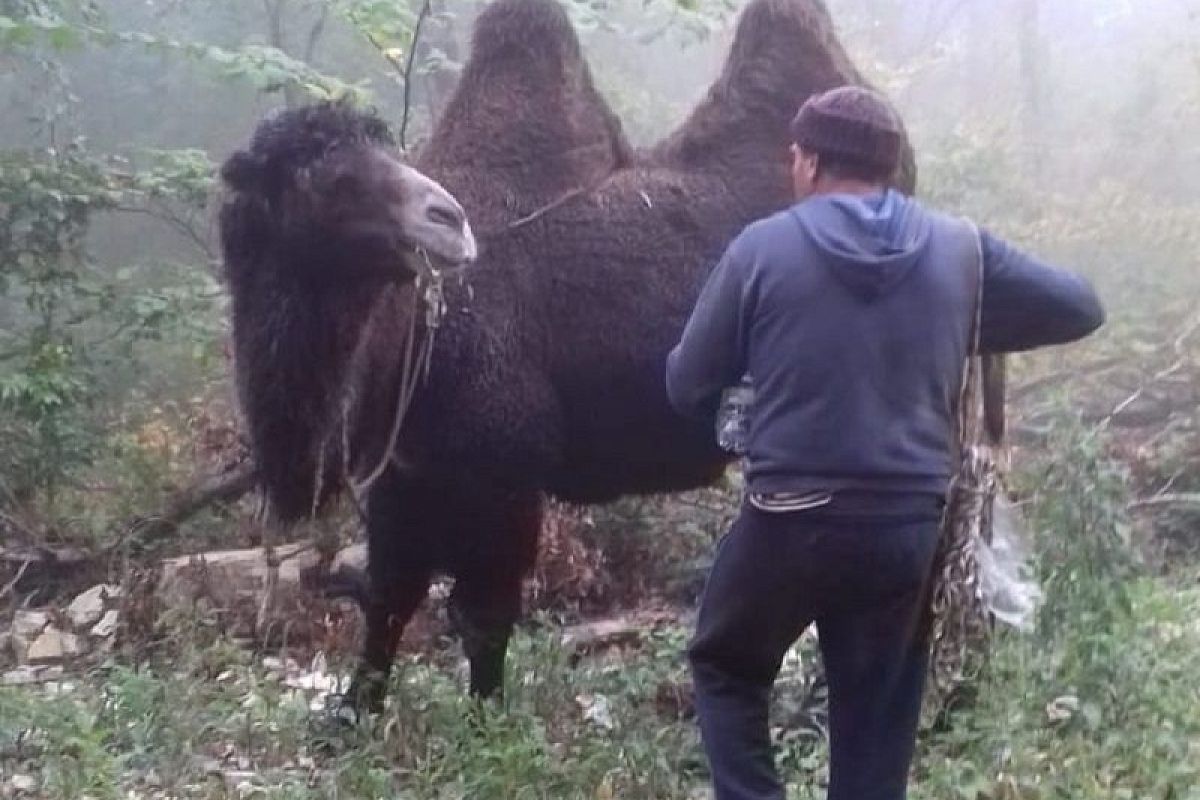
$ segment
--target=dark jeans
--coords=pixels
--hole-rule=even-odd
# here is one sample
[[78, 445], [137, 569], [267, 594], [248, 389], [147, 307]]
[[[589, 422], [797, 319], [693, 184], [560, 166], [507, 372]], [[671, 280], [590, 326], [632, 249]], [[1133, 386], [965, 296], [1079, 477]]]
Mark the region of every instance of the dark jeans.
[[702, 598], [696, 634], [689, 648], [702, 739], [711, 767], [717, 800], [785, 800], [785, 791], [775, 769], [768, 724], [769, 697], [785, 653], [812, 622], [816, 623], [829, 689], [831, 753], [829, 800], [904, 800], [928, 662], [928, 594], [941, 514], [938, 498], [904, 495], [889, 503], [837, 501], [826, 508], [779, 514], [764, 513], [748, 505], [720, 545]]

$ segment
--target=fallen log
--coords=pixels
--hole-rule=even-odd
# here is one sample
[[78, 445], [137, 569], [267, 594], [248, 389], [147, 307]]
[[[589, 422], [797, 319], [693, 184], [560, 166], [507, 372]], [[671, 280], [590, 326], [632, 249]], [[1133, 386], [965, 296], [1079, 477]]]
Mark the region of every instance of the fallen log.
[[205, 614], [215, 614], [226, 634], [246, 638], [268, 646], [313, 640], [324, 630], [322, 619], [330, 608], [328, 601], [340, 597], [350, 597], [361, 604], [360, 598], [334, 589], [361, 580], [358, 576], [365, 575], [366, 544], [353, 545], [326, 559], [310, 541], [275, 545], [272, 558], [261, 548], [207, 552], [168, 559], [160, 563], [153, 594], [160, 607], [179, 609], [205, 609]]
[[253, 466], [243, 465], [222, 474], [204, 477], [174, 494], [157, 514], [135, 518], [127, 525], [137, 542], [145, 544], [166, 538], [176, 532], [181, 525], [204, 509], [219, 503], [227, 504], [235, 502], [247, 494], [254, 488], [256, 478]]
[[20, 539], [24, 544], [0, 548], [0, 598], [13, 594], [36, 601], [54, 596], [61, 589], [97, 580], [107, 559], [113, 552], [132, 546], [144, 546], [172, 536], [183, 523], [205, 509], [219, 503], [233, 503], [249, 493], [256, 485], [253, 467], [243, 465], [218, 475], [204, 476], [172, 495], [158, 513], [136, 517], [122, 526], [109, 547], [98, 551], [42, 544], [54, 537], [44, 532], [23, 529]]
[[569, 651], [569, 661], [574, 665], [587, 656], [593, 656], [608, 650], [641, 646], [654, 630], [664, 624], [678, 621], [676, 614], [666, 611], [652, 611], [610, 618], [589, 621], [568, 627], [561, 634], [561, 645]]
[[1179, 493], [1177, 494], [1164, 494], [1135, 501], [1128, 505], [1130, 511], [1176, 510], [1200, 512], [1200, 493]]

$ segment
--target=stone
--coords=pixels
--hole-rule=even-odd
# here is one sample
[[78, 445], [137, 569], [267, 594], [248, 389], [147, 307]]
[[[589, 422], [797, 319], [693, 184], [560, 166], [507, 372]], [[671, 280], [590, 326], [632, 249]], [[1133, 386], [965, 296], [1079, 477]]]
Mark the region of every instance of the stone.
[[25, 655], [25, 661], [30, 664], [41, 664], [61, 662], [65, 659], [81, 655], [85, 650], [79, 638], [73, 634], [63, 632], [53, 627], [48, 627], [41, 634], [31, 641]]
[[226, 786], [227, 791], [238, 793], [240, 797], [248, 795], [253, 792], [255, 785], [255, 779], [259, 776], [255, 771], [238, 769], [236, 770], [223, 770], [221, 774]]
[[0, 676], [0, 684], [8, 686], [24, 686], [55, 681], [62, 678], [64, 674], [64, 670], [62, 666], [55, 665], [45, 666], [23, 665], [7, 672]]
[[333, 565], [334, 570], [345, 568], [365, 572], [367, 567], [368, 556], [366, 544], [361, 542], [344, 547], [335, 557]]
[[24, 774], [16, 774], [10, 778], [9, 783], [12, 789], [17, 792], [31, 793], [37, 790], [38, 786], [36, 779], [32, 776]]
[[26, 662], [31, 644], [49, 627], [51, 622], [49, 613], [41, 610], [21, 610], [16, 613], [9, 635], [9, 647], [18, 665]]
[[115, 634], [120, 618], [120, 612], [116, 609], [108, 609], [98, 622], [90, 629], [90, 636], [101, 638], [110, 638]]
[[113, 600], [119, 597], [121, 592], [120, 587], [107, 584], [101, 584], [91, 588], [77, 596], [67, 608], [66, 612], [75, 630], [84, 630], [94, 625], [101, 620]]
[[599, 649], [636, 644], [649, 632], [644, 622], [629, 618], [613, 618], [584, 623], [567, 628], [562, 634], [562, 642], [565, 647], [580, 652], [591, 652]]
[[[271, 572], [262, 548], [209, 552], [162, 561], [156, 599], [169, 608], [189, 609], [203, 605], [218, 609], [226, 630], [235, 638], [249, 636], [261, 642], [284, 638], [293, 643], [326, 637], [330, 622], [325, 619], [328, 597], [322, 590], [330, 588], [324, 582], [325, 571], [317, 569], [318, 553], [310, 541], [277, 545], [275, 549], [278, 566], [272, 591]], [[341, 569], [355, 579], [366, 556], [365, 546], [348, 547], [338, 554], [331, 566], [335, 573]], [[336, 617], [331, 624], [346, 625]]]
[[[162, 563], [162, 576], [160, 582], [160, 595], [170, 604], [187, 602], [197, 597], [209, 595], [227, 601], [239, 596], [255, 598], [261, 595], [267, 585], [270, 571], [262, 548], [210, 552], [169, 559]], [[280, 589], [292, 590], [300, 585], [300, 569], [315, 560], [315, 554], [307, 543], [277, 545], [275, 552], [278, 560], [277, 585]]]
[[1048, 720], [1052, 723], [1061, 723], [1070, 720], [1080, 709], [1080, 702], [1078, 697], [1073, 695], [1063, 695], [1050, 702], [1045, 708]]
[[41, 633], [50, 623], [50, 616], [48, 612], [43, 610], [22, 610], [17, 612], [13, 619], [12, 634], [19, 637], [32, 638]]
[[575, 700], [581, 711], [584, 720], [592, 723], [605, 730], [612, 730], [616, 727], [611, 711], [611, 707], [607, 697], [600, 694], [586, 694], [577, 696]]

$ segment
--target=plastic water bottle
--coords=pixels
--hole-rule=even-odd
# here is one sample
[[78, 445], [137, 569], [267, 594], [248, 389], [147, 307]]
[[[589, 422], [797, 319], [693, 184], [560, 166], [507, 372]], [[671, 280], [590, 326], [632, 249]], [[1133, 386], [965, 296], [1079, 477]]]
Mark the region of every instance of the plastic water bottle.
[[716, 420], [716, 435], [719, 446], [726, 451], [742, 456], [746, 450], [748, 434], [750, 409], [754, 398], [754, 391], [746, 377], [738, 386], [730, 387], [723, 392]]

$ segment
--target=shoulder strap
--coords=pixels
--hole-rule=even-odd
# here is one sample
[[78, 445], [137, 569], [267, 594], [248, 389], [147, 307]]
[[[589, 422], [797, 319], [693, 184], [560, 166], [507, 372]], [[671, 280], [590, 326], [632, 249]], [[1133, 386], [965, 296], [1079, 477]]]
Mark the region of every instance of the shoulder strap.
[[975, 260], [975, 284], [974, 301], [970, 321], [968, 344], [957, 409], [959, 445], [963, 449], [978, 441], [980, 431], [978, 423], [979, 416], [981, 360], [979, 354], [981, 338], [982, 304], [984, 281], [984, 263], [981, 238], [977, 226], [967, 220], [974, 240]]
[[1002, 448], [1006, 435], [1005, 401], [1006, 383], [1006, 364], [1003, 354], [981, 354], [982, 316], [985, 270], [981, 235], [977, 227], [968, 221], [974, 237], [976, 260], [976, 280], [975, 303], [972, 318], [968, 353], [959, 405], [960, 436], [964, 445], [968, 442], [980, 442], [984, 437], [992, 447]]

